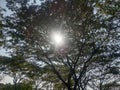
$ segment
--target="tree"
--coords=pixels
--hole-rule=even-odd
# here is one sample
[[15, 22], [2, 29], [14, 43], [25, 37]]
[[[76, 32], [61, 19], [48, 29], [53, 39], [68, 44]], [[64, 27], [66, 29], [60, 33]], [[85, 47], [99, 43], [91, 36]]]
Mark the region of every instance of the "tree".
[[113, 83], [109, 83], [105, 85], [104, 86], [104, 90], [114, 90], [112, 89], [119, 90], [120, 88], [120, 84], [119, 84], [116, 82], [111, 82]]
[[2, 32], [3, 24], [3, 13], [2, 12], [6, 10], [0, 7], [0, 48], [3, 44], [3, 36]]
[[[119, 22], [120, 24], [119, 15], [120, 17], [118, 0], [112, 2], [109, 0], [102, 1], [98, 0], [68, 0], [70, 1], [64, 0], [48, 0], [44, 2], [40, 5], [36, 5], [35, 3], [30, 4], [29, 0], [25, 0], [17, 1], [15, 0], [11, 1], [7, 0], [7, 7], [14, 12], [12, 15], [5, 18], [6, 22], [5, 23], [7, 28], [6, 31], [9, 36], [7, 36], [12, 38], [5, 42], [7, 46], [13, 49], [12, 55], [20, 55], [27, 59], [31, 59], [39, 63], [44, 66], [49, 65], [50, 69], [57, 77], [67, 88], [69, 90], [86, 90], [89, 82], [92, 78], [88, 75], [93, 75], [92, 71], [93, 71], [99, 67], [101, 63], [108, 65], [106, 61], [111, 63], [115, 62], [116, 58], [119, 57], [118, 48], [119, 50], [119, 45], [115, 45], [115, 43], [119, 38]], [[63, 36], [66, 41], [64, 45], [59, 47], [55, 45], [54, 41], [52, 41], [50, 36], [52, 31], [57, 32], [63, 33]]]
[[[29, 85], [31, 84], [21, 83], [17, 85], [17, 90], [28, 90], [32, 90], [32, 87]], [[16, 90], [14, 87], [14, 85], [13, 85], [9, 83], [10, 84], [0, 84], [1, 87], [0, 88], [2, 90], [8, 90], [8, 89], [12, 90]]]

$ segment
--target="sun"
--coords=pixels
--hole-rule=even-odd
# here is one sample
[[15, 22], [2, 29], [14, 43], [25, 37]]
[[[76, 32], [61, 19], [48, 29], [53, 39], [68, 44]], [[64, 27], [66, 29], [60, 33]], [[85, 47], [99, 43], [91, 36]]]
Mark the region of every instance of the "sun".
[[60, 32], [56, 32], [52, 33], [52, 41], [55, 45], [56, 46], [62, 46], [64, 43], [64, 37], [62, 33]]

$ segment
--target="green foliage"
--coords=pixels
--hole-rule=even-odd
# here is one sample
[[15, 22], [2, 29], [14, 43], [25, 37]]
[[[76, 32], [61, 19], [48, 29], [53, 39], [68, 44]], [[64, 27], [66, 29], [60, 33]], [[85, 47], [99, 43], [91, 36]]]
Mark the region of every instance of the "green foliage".
[[[34, 80], [40, 76], [43, 81], [52, 82], [56, 88], [64, 87], [70, 90], [85, 90], [88, 85], [92, 83], [92, 80], [97, 82], [102, 78], [107, 79], [104, 77], [108, 77], [109, 73], [111, 76], [111, 71], [117, 75], [120, 69], [114, 69], [108, 70], [108, 66], [112, 67], [111, 63], [116, 62], [116, 60], [119, 56], [118, 51], [120, 48], [120, 46], [115, 43], [120, 39], [119, 32], [119, 26], [120, 22], [119, 17], [120, 17], [119, 0], [114, 1], [108, 0], [103, 1], [101, 0], [48, 0], [38, 5], [34, 3], [30, 4], [29, 0], [22, 1], [17, 1], [15, 0], [11, 1], [7, 0], [7, 7], [14, 13], [10, 16], [5, 17], [5, 23], [8, 28], [7, 33], [8, 37], [12, 37], [8, 40], [6, 40], [7, 47], [13, 50], [13, 53], [10, 53], [13, 55], [12, 60], [8, 65], [12, 72], [21, 72]], [[59, 29], [65, 36], [66, 43], [64, 47], [60, 47], [60, 50], [56, 50], [56, 46], [52, 43], [50, 35], [51, 36], [51, 31]], [[34, 61], [30, 64], [30, 57]], [[66, 53], [60, 51], [63, 49]], [[38, 65], [43, 64], [43, 67]], [[37, 62], [40, 64], [34, 63]]]
[[3, 16], [2, 11], [4, 11], [0, 6], [0, 46], [4, 45], [3, 44], [3, 35], [2, 31], [3, 25], [2, 20], [3, 22]]
[[16, 86], [17, 89], [15, 89], [15, 86], [10, 84], [1, 85], [3, 86], [1, 87], [0, 90], [33, 90], [31, 85], [22, 83]]

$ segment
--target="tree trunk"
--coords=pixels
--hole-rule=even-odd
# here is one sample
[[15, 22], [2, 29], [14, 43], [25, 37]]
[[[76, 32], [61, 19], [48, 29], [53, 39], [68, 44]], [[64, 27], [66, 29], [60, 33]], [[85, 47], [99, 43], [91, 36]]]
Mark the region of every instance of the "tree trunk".
[[17, 83], [14, 83], [14, 90], [17, 90]]
[[69, 84], [68, 87], [67, 85], [68, 90], [73, 90]]

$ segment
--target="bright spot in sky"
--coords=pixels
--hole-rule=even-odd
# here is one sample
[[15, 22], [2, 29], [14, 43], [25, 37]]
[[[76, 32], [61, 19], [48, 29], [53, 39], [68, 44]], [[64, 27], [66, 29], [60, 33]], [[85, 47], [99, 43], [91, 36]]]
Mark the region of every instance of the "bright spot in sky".
[[58, 32], [54, 32], [52, 35], [52, 39], [53, 43], [57, 46], [60, 46], [64, 44], [64, 35], [63, 37], [62, 33]]

